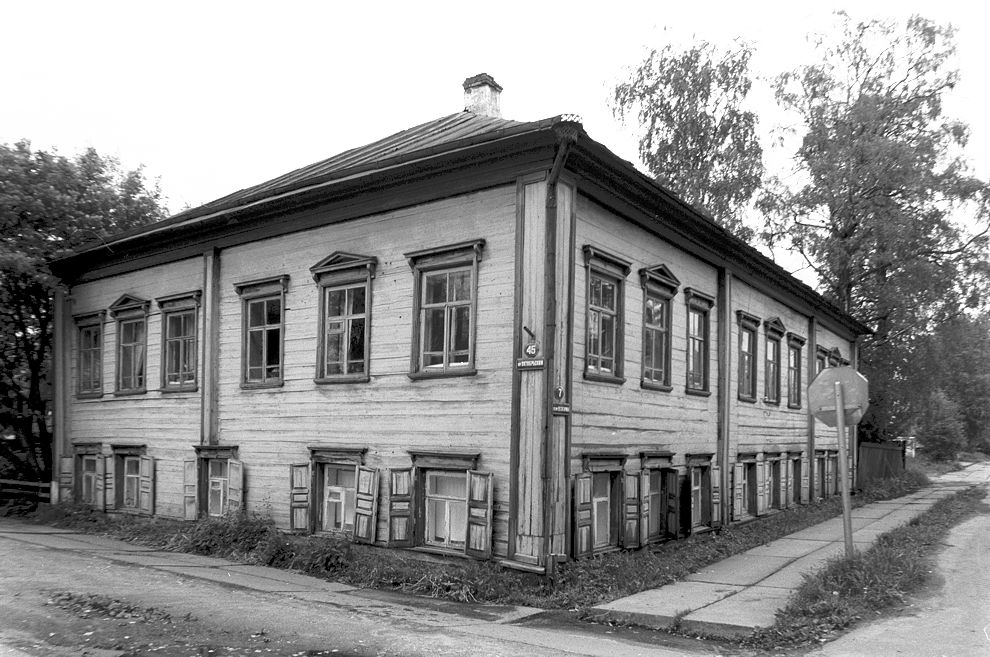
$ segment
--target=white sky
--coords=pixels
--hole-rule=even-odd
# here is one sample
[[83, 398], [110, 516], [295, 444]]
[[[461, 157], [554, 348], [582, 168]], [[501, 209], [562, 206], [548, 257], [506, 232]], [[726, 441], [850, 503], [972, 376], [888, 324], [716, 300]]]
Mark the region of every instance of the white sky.
[[[834, 2], [679, 2], [616, 0], [605, 2], [370, 2], [354, 9], [337, 2], [78, 1], [0, 0], [0, 143], [28, 139], [38, 148], [73, 154], [87, 145], [119, 158], [127, 169], [143, 163], [150, 178], [158, 177], [173, 212], [211, 200], [345, 150], [463, 108], [463, 79], [487, 71], [504, 87], [501, 100], [503, 117], [526, 121], [567, 113], [579, 114], [589, 135], [626, 159], [637, 162], [634, 129], [617, 124], [607, 104], [610, 89], [650, 48], [697, 38], [725, 44], [738, 35], [758, 49], [753, 64], [757, 74], [769, 76], [811, 61], [805, 35], [829, 27], [831, 12], [846, 5]], [[956, 27], [961, 82], [946, 105], [947, 114], [966, 121], [972, 130], [968, 154], [979, 176], [990, 178], [990, 116], [987, 87], [990, 58], [990, 11], [977, 0], [873, 2], [859, 0], [848, 9], [854, 19], [904, 17], [914, 12]], [[765, 86], [757, 86], [753, 102], [771, 112], [773, 101]], [[762, 129], [774, 127], [766, 117]]]

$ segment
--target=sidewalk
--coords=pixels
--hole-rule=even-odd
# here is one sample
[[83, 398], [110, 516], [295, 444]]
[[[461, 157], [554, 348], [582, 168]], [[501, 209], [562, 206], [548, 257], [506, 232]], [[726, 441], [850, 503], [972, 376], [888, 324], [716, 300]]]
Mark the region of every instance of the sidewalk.
[[[832, 557], [844, 555], [845, 547], [842, 520], [840, 516], [721, 561], [672, 584], [640, 593], [592, 608], [592, 617], [658, 629], [669, 628], [678, 623], [685, 632], [726, 637], [745, 635], [758, 628], [773, 625], [775, 615], [801, 583], [803, 574], [812, 572]], [[904, 497], [870, 504], [851, 510], [854, 548], [863, 551], [870, 547], [880, 535], [905, 524], [931, 507], [939, 500], [955, 493], [990, 481], [990, 464], [977, 464], [958, 471], [932, 478], [932, 485]]]

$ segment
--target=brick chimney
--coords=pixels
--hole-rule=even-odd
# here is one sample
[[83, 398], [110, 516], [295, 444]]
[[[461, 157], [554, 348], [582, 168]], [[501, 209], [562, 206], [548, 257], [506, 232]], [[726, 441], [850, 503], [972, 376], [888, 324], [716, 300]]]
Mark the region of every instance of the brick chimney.
[[465, 105], [465, 111], [469, 111], [480, 115], [497, 118], [501, 118], [499, 103], [499, 96], [502, 88], [488, 73], [481, 73], [465, 80], [463, 84]]

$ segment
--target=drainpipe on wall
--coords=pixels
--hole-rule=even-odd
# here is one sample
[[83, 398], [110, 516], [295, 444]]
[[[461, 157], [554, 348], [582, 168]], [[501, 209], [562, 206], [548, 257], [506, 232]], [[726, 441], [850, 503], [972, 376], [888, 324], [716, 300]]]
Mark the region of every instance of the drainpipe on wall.
[[720, 520], [724, 526], [729, 523], [731, 519], [733, 492], [731, 488], [731, 430], [730, 419], [732, 399], [729, 393], [730, 383], [731, 348], [730, 333], [730, 317], [732, 274], [724, 268], [719, 268], [717, 297], [718, 313], [717, 342], [718, 384], [717, 401], [718, 413], [716, 462], [721, 463], [720, 482]]
[[[553, 440], [554, 367], [557, 330], [557, 302], [556, 295], [557, 273], [557, 184], [571, 149], [578, 136], [578, 125], [568, 122], [555, 125], [558, 144], [556, 155], [546, 184], [545, 255], [545, 290], [544, 339], [545, 343], [544, 410], [544, 425], [541, 441], [542, 473], [542, 512], [544, 520], [542, 552], [545, 556], [547, 574], [552, 573], [556, 564], [553, 555], [552, 538], [556, 530], [556, 520], [553, 513]], [[571, 399], [569, 390], [566, 399]]]
[[807, 442], [806, 447], [808, 454], [808, 470], [807, 474], [809, 483], [809, 503], [814, 496], [815, 472], [816, 463], [815, 456], [815, 419], [811, 412], [810, 403], [807, 397], [807, 387], [817, 374], [816, 370], [817, 364], [817, 319], [811, 315], [808, 322], [808, 369], [807, 382], [804, 386], [804, 404], [807, 410]]
[[67, 439], [66, 428], [67, 411], [69, 400], [68, 396], [70, 387], [67, 338], [69, 334], [67, 325], [68, 295], [59, 285], [55, 290], [54, 305], [54, 337], [52, 367], [52, 380], [54, 384], [52, 417], [53, 425], [51, 464], [50, 499], [52, 503], [65, 501], [60, 498], [59, 482], [61, 474], [61, 457], [63, 456]]

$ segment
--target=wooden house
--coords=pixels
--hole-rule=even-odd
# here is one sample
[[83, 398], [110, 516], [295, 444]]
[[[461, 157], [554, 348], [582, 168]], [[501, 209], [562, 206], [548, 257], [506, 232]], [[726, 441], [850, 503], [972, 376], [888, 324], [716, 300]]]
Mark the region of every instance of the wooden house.
[[575, 116], [520, 123], [498, 116], [499, 85], [484, 73], [464, 81], [467, 108], [79, 251], [52, 264], [66, 291], [57, 298], [55, 445], [58, 495], [103, 509], [193, 520], [242, 510], [269, 516], [286, 531], [342, 533], [354, 541], [503, 560], [516, 567], [541, 571], [551, 562], [662, 541], [763, 514], [836, 491], [837, 440], [810, 418], [803, 393], [816, 368], [856, 360], [856, 339], [868, 329], [588, 136]]

